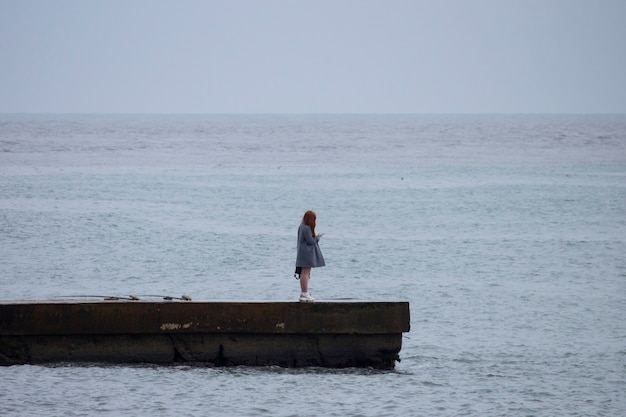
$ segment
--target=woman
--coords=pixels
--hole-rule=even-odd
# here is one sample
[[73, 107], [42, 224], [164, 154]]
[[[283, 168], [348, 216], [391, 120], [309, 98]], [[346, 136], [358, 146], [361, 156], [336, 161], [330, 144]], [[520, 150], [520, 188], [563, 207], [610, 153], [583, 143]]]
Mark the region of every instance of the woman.
[[325, 266], [325, 262], [318, 243], [323, 234], [315, 234], [316, 216], [315, 212], [308, 210], [304, 215], [301, 223], [298, 229], [297, 254], [296, 263], [296, 274], [299, 274], [301, 293], [298, 301], [305, 302], [313, 302], [316, 300], [308, 293], [308, 284], [310, 277], [311, 268]]

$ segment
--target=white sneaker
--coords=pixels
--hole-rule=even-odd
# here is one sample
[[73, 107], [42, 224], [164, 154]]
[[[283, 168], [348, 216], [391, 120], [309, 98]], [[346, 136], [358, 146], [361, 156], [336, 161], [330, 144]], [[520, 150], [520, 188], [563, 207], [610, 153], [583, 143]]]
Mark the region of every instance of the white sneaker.
[[299, 298], [299, 301], [302, 302], [313, 302], [315, 301], [314, 297], [307, 293], [308, 294], [301, 294]]

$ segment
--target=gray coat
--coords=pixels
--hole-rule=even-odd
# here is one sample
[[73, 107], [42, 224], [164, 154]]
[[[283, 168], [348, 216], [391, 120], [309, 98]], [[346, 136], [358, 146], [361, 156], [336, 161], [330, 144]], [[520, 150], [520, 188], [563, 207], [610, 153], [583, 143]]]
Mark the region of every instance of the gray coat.
[[296, 267], [321, 267], [326, 265], [318, 243], [320, 238], [314, 237], [309, 226], [301, 223], [298, 229], [297, 254], [296, 263]]

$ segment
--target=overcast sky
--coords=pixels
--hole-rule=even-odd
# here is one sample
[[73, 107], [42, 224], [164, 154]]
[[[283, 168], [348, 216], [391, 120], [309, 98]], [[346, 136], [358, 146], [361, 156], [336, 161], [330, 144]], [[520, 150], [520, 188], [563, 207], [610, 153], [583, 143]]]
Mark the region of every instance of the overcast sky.
[[103, 113], [570, 113], [626, 113], [626, 0], [406, 0], [356, 1], [333, 0], [231, 0], [211, 1], [171, 0], [0, 0], [0, 112]]

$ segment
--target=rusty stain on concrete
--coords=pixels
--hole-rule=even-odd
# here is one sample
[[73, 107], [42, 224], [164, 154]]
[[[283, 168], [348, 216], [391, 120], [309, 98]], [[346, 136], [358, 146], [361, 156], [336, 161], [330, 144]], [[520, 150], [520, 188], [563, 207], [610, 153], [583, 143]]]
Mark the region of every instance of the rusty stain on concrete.
[[177, 330], [183, 328], [183, 329], [187, 329], [191, 327], [192, 323], [193, 322], [189, 322], [189, 323], [182, 324], [182, 325], [178, 323], [165, 323], [161, 324], [160, 329], [161, 330], [163, 331], [168, 330]]

